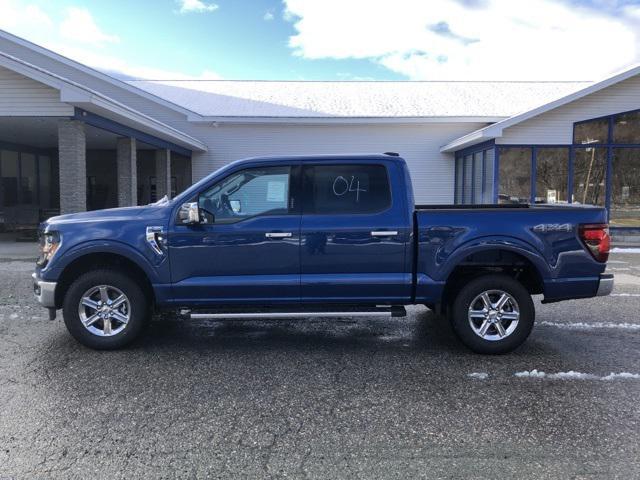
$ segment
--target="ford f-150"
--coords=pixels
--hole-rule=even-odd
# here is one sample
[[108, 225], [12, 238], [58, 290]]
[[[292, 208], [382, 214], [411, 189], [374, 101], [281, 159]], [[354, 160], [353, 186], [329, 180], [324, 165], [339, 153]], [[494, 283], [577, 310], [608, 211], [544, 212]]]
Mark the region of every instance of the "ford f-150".
[[404, 316], [406, 305], [423, 304], [449, 318], [455, 333], [466, 346], [479, 353], [505, 353], [519, 346], [532, 331], [535, 313], [531, 295], [542, 294], [544, 303], [610, 294], [614, 276], [604, 273], [610, 244], [606, 210], [598, 207], [557, 205], [414, 205], [412, 184], [406, 162], [395, 153], [383, 154], [251, 158], [233, 163], [204, 178], [171, 200], [164, 199], [152, 205], [69, 214], [51, 218], [40, 226], [41, 250], [34, 275], [34, 295], [54, 319], [59, 308], [69, 331], [82, 344], [99, 349], [119, 348], [136, 338], [154, 310], [172, 309], [192, 318], [282, 318], [318, 316]]

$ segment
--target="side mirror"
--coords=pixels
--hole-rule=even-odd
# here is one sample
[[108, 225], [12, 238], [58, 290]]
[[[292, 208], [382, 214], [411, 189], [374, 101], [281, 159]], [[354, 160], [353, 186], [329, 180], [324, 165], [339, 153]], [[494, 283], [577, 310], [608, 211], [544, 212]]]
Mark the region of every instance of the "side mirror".
[[179, 212], [179, 219], [182, 224], [191, 225], [196, 225], [201, 223], [200, 212], [199, 206], [197, 202], [190, 202], [182, 205]]

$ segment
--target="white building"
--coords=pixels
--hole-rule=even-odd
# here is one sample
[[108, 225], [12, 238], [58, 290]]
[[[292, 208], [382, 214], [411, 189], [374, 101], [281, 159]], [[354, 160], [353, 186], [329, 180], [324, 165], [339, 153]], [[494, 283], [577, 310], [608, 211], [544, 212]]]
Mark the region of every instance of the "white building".
[[245, 81], [121, 81], [0, 30], [0, 211], [5, 228], [33, 223], [58, 211], [65, 212], [147, 203], [167, 193], [173, 194], [228, 162], [249, 156], [288, 154], [398, 152], [407, 160], [412, 174], [417, 203], [566, 202], [593, 203], [609, 206], [613, 225], [640, 227], [640, 68], [633, 68], [600, 82], [274, 82]]

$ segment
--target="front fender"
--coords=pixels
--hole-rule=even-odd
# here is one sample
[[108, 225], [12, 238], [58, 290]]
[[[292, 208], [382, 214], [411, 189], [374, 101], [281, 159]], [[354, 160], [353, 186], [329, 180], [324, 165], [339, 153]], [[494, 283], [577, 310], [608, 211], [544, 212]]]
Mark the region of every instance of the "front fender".
[[94, 240], [75, 245], [63, 253], [60, 257], [55, 259], [55, 264], [48, 268], [40, 272], [43, 280], [50, 281], [57, 281], [64, 270], [68, 266], [74, 261], [89, 254], [102, 253], [114, 254], [122, 256], [133, 262], [144, 271], [147, 277], [152, 284], [165, 283], [168, 281], [168, 262], [165, 257], [158, 265], [152, 265], [146, 257], [133, 247], [125, 243], [112, 240]]

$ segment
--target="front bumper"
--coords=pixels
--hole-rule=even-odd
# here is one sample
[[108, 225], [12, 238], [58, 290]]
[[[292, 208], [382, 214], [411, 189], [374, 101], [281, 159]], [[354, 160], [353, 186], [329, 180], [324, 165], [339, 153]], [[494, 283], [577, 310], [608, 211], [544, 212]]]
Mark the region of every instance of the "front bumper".
[[36, 273], [33, 273], [32, 276], [33, 280], [33, 284], [34, 294], [37, 300], [43, 307], [50, 308], [55, 308], [55, 290], [58, 282], [47, 282], [42, 280], [37, 277]]
[[596, 296], [606, 296], [611, 294], [613, 290], [614, 286], [614, 274], [601, 274], [600, 277], [599, 284]]

